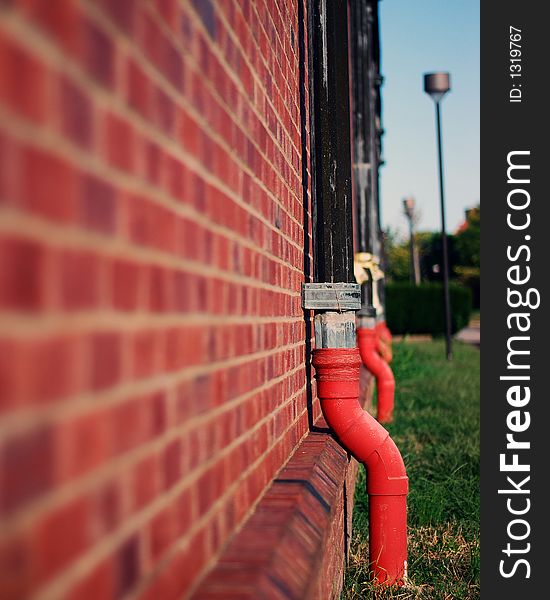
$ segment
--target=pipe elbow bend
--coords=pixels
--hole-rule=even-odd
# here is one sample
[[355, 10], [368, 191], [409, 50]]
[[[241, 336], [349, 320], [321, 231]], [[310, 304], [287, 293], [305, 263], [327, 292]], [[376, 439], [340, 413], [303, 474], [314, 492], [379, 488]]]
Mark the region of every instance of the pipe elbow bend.
[[401, 495], [406, 496], [408, 493], [408, 479], [403, 459], [397, 447], [391, 437], [388, 435], [384, 442], [370, 454], [365, 463], [365, 466], [368, 472], [367, 485], [367, 491], [369, 495], [387, 495], [396, 496]]
[[393, 418], [395, 386], [395, 379], [392, 370], [386, 361], [382, 358], [378, 352], [378, 337], [375, 330], [366, 328], [359, 328], [357, 331], [358, 344], [360, 355], [364, 365], [376, 378], [378, 393], [378, 420], [383, 423], [391, 422]]
[[364, 410], [360, 406], [357, 400], [355, 407], [350, 407], [347, 412], [349, 416], [345, 419], [341, 418], [339, 407], [335, 406], [333, 401], [327, 401], [323, 406], [323, 411], [327, 422], [343, 445], [357, 460], [365, 465], [368, 474], [367, 481], [367, 491], [369, 495], [404, 496], [408, 495], [408, 479], [403, 459], [396, 445], [390, 436], [387, 430]]
[[393, 373], [387, 362], [381, 357], [378, 351], [378, 341], [376, 331], [372, 329], [362, 328], [358, 328], [357, 333], [358, 345], [362, 361], [366, 368], [378, 379], [384, 382], [396, 384]]
[[391, 346], [393, 337], [390, 330], [387, 325], [385, 321], [380, 321], [382, 322], [377, 323], [376, 328], [377, 332], [378, 332], [380, 337], [383, 341]]
[[361, 407], [358, 400], [359, 392], [359, 369], [361, 362], [358, 349], [320, 349], [314, 351], [313, 364], [316, 370], [318, 385], [318, 394], [326, 421], [342, 444], [357, 460], [365, 465], [369, 474], [368, 493], [375, 495], [406, 495], [408, 491], [408, 480], [401, 455], [386, 429]]
[[391, 346], [388, 342], [384, 341], [381, 336], [379, 336], [377, 345], [377, 349], [378, 353], [383, 359], [386, 363], [390, 364], [393, 359], [393, 354]]

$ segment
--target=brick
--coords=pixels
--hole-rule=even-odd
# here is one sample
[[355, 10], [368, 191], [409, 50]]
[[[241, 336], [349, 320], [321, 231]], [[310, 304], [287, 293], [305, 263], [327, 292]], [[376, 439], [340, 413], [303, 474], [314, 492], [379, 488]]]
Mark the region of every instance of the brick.
[[12, 536], [5, 539], [0, 542], [0, 597], [6, 600], [15, 600], [29, 596], [32, 584], [31, 579], [30, 549], [27, 539], [22, 536], [16, 537]]
[[161, 488], [160, 481], [160, 467], [158, 458], [154, 455], [147, 457], [134, 466], [131, 476], [132, 494], [132, 505], [135, 509], [139, 509], [153, 500], [158, 492]]
[[176, 497], [174, 505], [174, 515], [175, 513], [174, 527], [175, 535], [178, 537], [182, 536], [190, 527], [193, 521], [193, 488], [187, 488]]
[[160, 184], [161, 170], [161, 150], [157, 144], [150, 142], [145, 142], [144, 154], [146, 177], [148, 182], [158, 186]]
[[48, 118], [50, 106], [49, 105], [48, 82], [50, 75], [45, 65], [32, 53], [26, 48], [0, 32], [0, 101], [5, 104], [14, 112], [36, 123], [44, 123]]
[[166, 400], [163, 392], [157, 392], [150, 395], [135, 398], [125, 401], [111, 409], [110, 414], [103, 419], [110, 424], [113, 452], [117, 454], [126, 452], [162, 434], [166, 428]]
[[168, 410], [167, 405], [168, 403], [167, 396], [164, 390], [160, 390], [149, 395], [147, 402], [147, 406], [150, 416], [150, 431], [152, 436], [154, 437], [163, 433], [166, 431], [168, 422]]
[[111, 455], [110, 425], [106, 411], [85, 413], [61, 423], [56, 433], [58, 463], [62, 478], [66, 480], [72, 479], [96, 468], [104, 462]]
[[80, 217], [80, 221], [85, 228], [107, 234], [112, 234], [116, 231], [117, 223], [117, 213], [116, 192], [112, 185], [97, 177], [85, 173], [80, 180], [80, 205], [79, 209]]
[[182, 110], [179, 115], [179, 139], [185, 149], [197, 158], [201, 153], [202, 135], [199, 124], [191, 116]]
[[19, 366], [18, 345], [14, 340], [8, 339], [2, 339], [0, 342], [0, 412], [6, 411], [12, 409], [18, 405], [21, 397], [20, 388], [20, 375], [21, 370]]
[[162, 90], [154, 87], [152, 95], [152, 113], [155, 122], [160, 130], [171, 136], [175, 129], [176, 117], [176, 106], [169, 96]]
[[134, 334], [131, 344], [132, 346], [132, 375], [137, 379], [143, 378], [154, 374], [161, 371], [164, 354], [161, 347], [162, 340], [157, 331], [148, 330], [143, 330]]
[[53, 486], [55, 480], [54, 461], [54, 437], [52, 427], [44, 425], [20, 434], [5, 441], [1, 450], [0, 479], [2, 483], [2, 492], [0, 496], [0, 505], [2, 512], [9, 512], [22, 508], [25, 504], [34, 500], [47, 491]]
[[84, 148], [91, 148], [93, 144], [93, 106], [90, 98], [83, 89], [79, 87], [66, 76], [60, 76], [58, 95], [59, 94], [61, 126], [62, 131], [67, 137], [80, 146]]
[[169, 312], [172, 308], [172, 301], [171, 287], [173, 282], [170, 276], [170, 272], [166, 269], [154, 266], [149, 270], [149, 300], [148, 307], [153, 312]]
[[190, 312], [195, 304], [194, 284], [196, 280], [196, 278], [184, 272], [176, 271], [172, 273], [173, 308], [177, 312], [181, 313]]
[[22, 154], [22, 201], [29, 210], [49, 219], [65, 223], [74, 222], [76, 217], [76, 186], [77, 180], [74, 168], [63, 159], [57, 157], [48, 152], [34, 148], [26, 148]]
[[139, 576], [140, 569], [139, 556], [139, 537], [133, 536], [124, 542], [117, 552], [115, 558], [116, 582], [115, 597], [120, 598], [130, 591], [137, 581]]
[[159, 72], [177, 89], [181, 89], [183, 78], [183, 62], [180, 54], [152, 17], [144, 11], [140, 14], [141, 20], [142, 46], [146, 54], [156, 67]]
[[112, 40], [107, 34], [88, 18], [83, 18], [81, 22], [80, 35], [80, 56], [84, 66], [93, 79], [102, 85], [109, 88], [113, 87], [115, 76], [115, 47]]
[[[66, 335], [25, 344], [25, 353], [27, 361], [23, 370], [27, 373], [32, 369], [34, 375], [31, 381], [27, 381], [25, 386], [27, 390], [27, 398], [39, 402], [51, 401], [61, 399], [77, 393], [84, 387], [82, 368], [83, 354], [83, 344], [80, 336]], [[63, 369], [58, 369], [59, 365], [63, 365]]]
[[156, 562], [164, 552], [175, 540], [175, 516], [172, 506], [168, 506], [155, 516], [151, 522], [150, 531], [150, 552], [152, 561]]
[[90, 504], [86, 498], [78, 498], [57, 508], [52, 512], [44, 516], [34, 528], [32, 534], [32, 552], [34, 559], [34, 576], [37, 582], [45, 582], [77, 558], [80, 553], [84, 551], [90, 542], [89, 519]]
[[135, 161], [135, 141], [134, 130], [131, 124], [126, 120], [108, 112], [104, 119], [103, 127], [104, 131], [105, 149], [106, 158], [111, 165], [119, 169], [130, 172], [134, 169]]
[[174, 216], [164, 208], [149, 202], [140, 197], [131, 197], [129, 207], [129, 235], [131, 240], [137, 244], [172, 251], [175, 247], [176, 224]]
[[167, 564], [163, 565], [158, 575], [138, 598], [141, 600], [153, 600], [160, 598], [171, 600], [184, 596], [199, 572], [206, 556], [206, 541], [204, 532], [202, 530], [195, 534], [186, 547], [175, 554]]
[[113, 566], [110, 561], [105, 561], [96, 566], [76, 583], [68, 592], [65, 596], [66, 600], [96, 600], [100, 598], [107, 600], [113, 598], [114, 590], [114, 581]]
[[[60, 400], [77, 393], [83, 388], [84, 383], [81, 363], [82, 355], [82, 343], [78, 336], [63, 335], [37, 339], [12, 341], [12, 366], [11, 377], [13, 384], [10, 393], [15, 401], [20, 405], [42, 404]], [[59, 365], [63, 365], [64, 369], [58, 369]]]
[[77, 3], [73, 0], [58, 0], [53, 4], [45, 0], [26, 0], [24, 4], [30, 18], [33, 20], [65, 50], [71, 52], [76, 51], [78, 36], [78, 18]]
[[178, 12], [178, 8], [176, 0], [155, 0], [154, 4], [158, 13], [165, 22], [173, 31], [177, 31], [179, 29]]
[[132, 34], [134, 30], [136, 18], [136, 0], [124, 0], [120, 2], [112, 2], [109, 0], [100, 0], [101, 8], [108, 13], [108, 14], [121, 30], [128, 34]]
[[110, 420], [112, 425], [113, 443], [114, 452], [117, 454], [127, 451], [138, 446], [149, 438], [149, 428], [147, 411], [145, 398], [136, 398], [124, 402], [113, 408], [110, 416]]
[[181, 443], [178, 439], [172, 442], [165, 448], [163, 457], [164, 467], [164, 487], [167, 489], [171, 488], [180, 478], [182, 470], [182, 456]]
[[88, 252], [63, 251], [59, 257], [61, 276], [61, 286], [60, 293], [62, 306], [67, 310], [80, 310], [94, 308], [100, 305], [102, 281], [102, 267], [100, 258]]
[[118, 481], [113, 481], [102, 486], [95, 495], [94, 520], [94, 535], [100, 537], [109, 533], [116, 529], [123, 515], [123, 504], [122, 493]]
[[111, 272], [112, 281], [110, 287], [112, 291], [112, 304], [115, 309], [126, 311], [131, 311], [139, 309], [145, 278], [145, 270], [140, 264], [125, 260], [115, 260], [112, 265]]
[[[186, 167], [182, 162], [174, 158], [169, 158], [167, 166], [167, 180], [165, 186], [167, 191], [174, 200], [182, 201], [184, 196], [185, 191]], [[177, 120], [177, 112], [173, 117]]]
[[[127, 64], [127, 91], [128, 105], [133, 109], [140, 113], [144, 118], [150, 118], [152, 111], [152, 91], [151, 84], [144, 71], [135, 61], [129, 60]], [[117, 3], [121, 5], [125, 3]]]
[[115, 333], [101, 333], [93, 336], [91, 342], [92, 361], [91, 380], [92, 389], [102, 389], [110, 386], [117, 382], [121, 375], [121, 354], [122, 350], [120, 336]]
[[7, 202], [12, 203], [20, 196], [19, 188], [20, 180], [20, 148], [18, 143], [10, 136], [4, 134], [4, 132], [0, 131], [0, 154], [3, 158], [0, 162], [0, 205]]
[[[46, 294], [45, 290], [47, 270], [48, 249], [31, 240], [12, 237], [0, 238], [0, 306], [8, 309], [24, 311], [37, 311], [46, 305]], [[20, 275], [24, 273], [24, 278]]]
[[199, 516], [204, 515], [211, 507], [216, 500], [221, 494], [224, 489], [223, 468], [223, 464], [218, 463], [212, 467], [201, 476], [197, 482], [198, 504], [198, 512]]

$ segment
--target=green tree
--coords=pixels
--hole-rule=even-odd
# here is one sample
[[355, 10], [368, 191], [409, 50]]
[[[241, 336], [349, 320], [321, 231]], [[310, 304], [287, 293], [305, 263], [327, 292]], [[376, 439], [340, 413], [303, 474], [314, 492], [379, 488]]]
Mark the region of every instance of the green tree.
[[401, 239], [395, 229], [388, 228], [385, 233], [385, 251], [387, 259], [386, 270], [386, 276], [389, 281], [410, 281], [410, 258], [408, 241]]
[[458, 264], [465, 267], [480, 267], [480, 206], [478, 205], [467, 212], [467, 218], [465, 224], [460, 229], [455, 236], [456, 240], [456, 249], [458, 257]]
[[467, 211], [467, 216], [466, 221], [455, 235], [458, 267], [454, 268], [459, 281], [470, 288], [472, 292], [474, 307], [479, 308], [480, 298], [480, 205], [477, 206]]

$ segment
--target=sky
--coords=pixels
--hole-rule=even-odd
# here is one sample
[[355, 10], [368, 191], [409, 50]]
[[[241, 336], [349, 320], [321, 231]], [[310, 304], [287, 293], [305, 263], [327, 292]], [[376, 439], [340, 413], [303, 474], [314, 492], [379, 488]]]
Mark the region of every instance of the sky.
[[402, 198], [413, 195], [420, 213], [418, 231], [440, 229], [439, 193], [434, 102], [423, 92], [423, 73], [437, 71], [448, 71], [451, 76], [451, 90], [444, 98], [441, 105], [447, 227], [447, 231], [452, 232], [464, 221], [464, 210], [480, 202], [479, 181], [479, 100], [480, 92], [479, 69], [479, 0], [382, 0], [379, 5], [380, 15], [382, 72], [384, 76], [383, 97], [383, 155], [386, 163], [381, 169], [382, 225], [405, 233], [407, 225], [402, 208]]

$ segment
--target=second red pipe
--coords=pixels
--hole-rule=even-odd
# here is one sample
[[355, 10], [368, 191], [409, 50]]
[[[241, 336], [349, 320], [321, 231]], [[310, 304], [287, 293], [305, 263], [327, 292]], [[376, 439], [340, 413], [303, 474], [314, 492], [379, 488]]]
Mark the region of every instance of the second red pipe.
[[395, 385], [395, 381], [393, 373], [389, 365], [380, 355], [378, 351], [378, 334], [375, 328], [357, 328], [357, 341], [362, 361], [365, 367], [373, 374], [376, 379], [377, 387], [377, 420], [381, 423], [389, 423], [393, 420]]

